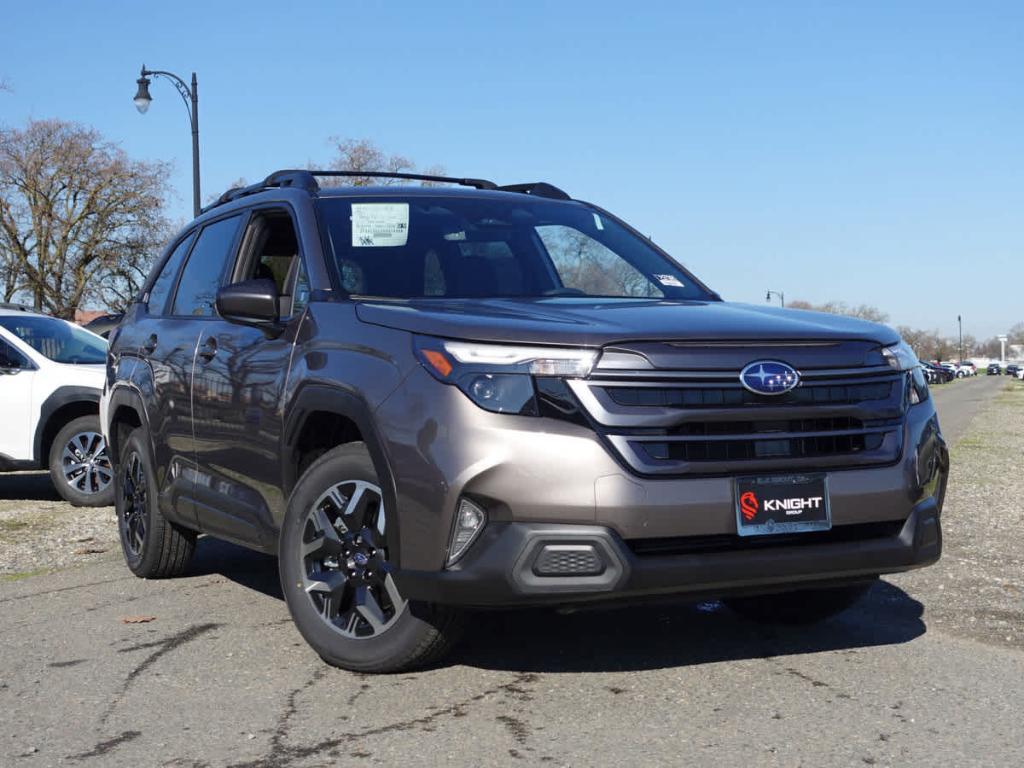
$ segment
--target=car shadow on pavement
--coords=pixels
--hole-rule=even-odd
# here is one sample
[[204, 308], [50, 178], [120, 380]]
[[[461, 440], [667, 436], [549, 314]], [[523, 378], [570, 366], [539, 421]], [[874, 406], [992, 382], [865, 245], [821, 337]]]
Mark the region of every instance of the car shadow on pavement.
[[198, 576], [218, 574], [240, 585], [279, 600], [283, 600], [278, 574], [277, 561], [275, 557], [248, 549], [210, 536], [201, 536], [197, 544], [196, 551], [188, 571], [188, 576]]
[[[523, 672], [598, 672], [637, 671], [749, 659], [892, 645], [909, 642], [925, 633], [922, 604], [897, 587], [880, 580], [856, 606], [837, 617], [815, 625], [800, 627], [763, 625], [741, 618], [717, 601], [691, 602], [660, 602], [613, 609], [596, 609], [567, 613], [546, 609], [476, 611], [471, 615], [463, 640], [440, 666], [463, 665], [486, 669]], [[197, 576], [216, 574], [276, 600], [283, 600], [275, 558], [204, 535], [200, 540], [188, 575]]]
[[717, 601], [651, 604], [613, 610], [597, 610], [566, 614], [549, 611], [494, 612], [478, 613], [460, 647], [445, 662], [490, 669], [526, 672], [593, 672], [636, 671], [905, 643], [924, 634], [923, 605], [892, 584], [880, 580], [857, 606], [830, 620], [802, 627], [759, 624], [742, 618]]
[[23, 472], [6, 474], [0, 474], [0, 500], [60, 501], [61, 499], [56, 490], [49, 472], [43, 471]]

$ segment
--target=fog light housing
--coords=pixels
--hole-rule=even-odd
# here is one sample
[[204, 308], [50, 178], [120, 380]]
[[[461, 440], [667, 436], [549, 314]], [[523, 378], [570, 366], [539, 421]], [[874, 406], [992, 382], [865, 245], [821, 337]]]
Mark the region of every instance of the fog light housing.
[[483, 529], [486, 523], [486, 512], [479, 506], [468, 499], [464, 498], [459, 501], [448, 549], [448, 556], [446, 562], [446, 567], [455, 564], [469, 548]]

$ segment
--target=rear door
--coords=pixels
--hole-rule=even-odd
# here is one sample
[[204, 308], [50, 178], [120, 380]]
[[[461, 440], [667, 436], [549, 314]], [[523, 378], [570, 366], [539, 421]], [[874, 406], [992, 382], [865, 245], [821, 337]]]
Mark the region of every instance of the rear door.
[[204, 326], [196, 361], [193, 389], [194, 428], [197, 466], [196, 500], [202, 529], [255, 546], [272, 546], [285, 504], [281, 491], [281, 444], [282, 418], [280, 400], [289, 368], [295, 332], [306, 301], [305, 275], [296, 228], [287, 208], [269, 208], [254, 211], [248, 222], [235, 263], [225, 284], [255, 278], [274, 279], [280, 295], [281, 330], [271, 331], [215, 318]]
[[[242, 224], [243, 216], [237, 214], [207, 224], [194, 236], [188, 236], [176, 246], [147, 296], [147, 311], [131, 326], [140, 361], [149, 367], [148, 375], [133, 375], [147, 406], [161, 510], [169, 517], [191, 523], [197, 520], [194, 498], [195, 478], [195, 447], [192, 422], [192, 379], [199, 340], [206, 325], [214, 320], [214, 304], [217, 291]], [[119, 343], [130, 343], [127, 339], [119, 339]]]

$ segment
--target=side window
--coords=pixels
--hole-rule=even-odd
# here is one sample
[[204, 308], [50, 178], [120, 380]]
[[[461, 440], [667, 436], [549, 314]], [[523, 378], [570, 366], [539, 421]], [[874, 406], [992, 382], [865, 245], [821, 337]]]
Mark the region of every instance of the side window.
[[628, 262], [596, 240], [579, 230], [563, 225], [543, 225], [535, 228], [564, 286], [571, 289], [577, 289], [589, 295], [623, 297], [639, 296], [646, 297], [662, 297], [664, 293]]
[[206, 226], [200, 233], [180, 278], [174, 301], [172, 314], [176, 316], [211, 316], [215, 314], [215, 299], [241, 220], [241, 216], [234, 216]]
[[[285, 211], [260, 212], [253, 216], [247, 229], [240, 255], [233, 277], [233, 282], [251, 279], [270, 279], [275, 282], [280, 298], [280, 317], [288, 317], [301, 312], [293, 293], [298, 286], [299, 273], [301, 269], [298, 240], [291, 216]], [[301, 301], [302, 309], [308, 302], [308, 284], [305, 297]]]
[[29, 367], [26, 359], [23, 355], [4, 340], [0, 338], [0, 369], [23, 369]]
[[167, 301], [182, 263], [194, 238], [194, 234], [191, 233], [178, 244], [168, 258], [149, 291], [146, 303], [150, 314], [163, 314], [166, 307]]

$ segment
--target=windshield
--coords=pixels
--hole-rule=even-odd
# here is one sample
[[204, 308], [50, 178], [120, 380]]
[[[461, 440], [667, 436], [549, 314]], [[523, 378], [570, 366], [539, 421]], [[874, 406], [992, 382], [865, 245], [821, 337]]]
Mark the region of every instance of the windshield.
[[353, 295], [396, 298], [583, 297], [706, 299], [713, 298], [689, 273], [614, 220], [581, 204], [539, 200], [522, 195], [521, 199], [445, 196], [440, 195], [372, 198], [322, 198], [319, 203], [327, 235], [327, 247], [332, 251], [344, 291]]
[[68, 322], [54, 318], [32, 315], [12, 315], [0, 317], [0, 325], [17, 336], [35, 350], [49, 359], [59, 363], [80, 364], [105, 364], [107, 346], [103, 339]]

